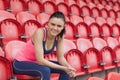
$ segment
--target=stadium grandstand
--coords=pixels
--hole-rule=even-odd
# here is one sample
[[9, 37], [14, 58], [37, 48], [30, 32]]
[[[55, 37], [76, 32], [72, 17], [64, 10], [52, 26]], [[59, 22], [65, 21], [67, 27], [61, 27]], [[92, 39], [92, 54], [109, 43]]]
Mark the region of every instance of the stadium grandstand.
[[[76, 69], [76, 73], [74, 78], [71, 78], [71, 80], [120, 80], [120, 0], [0, 0], [0, 80], [40, 80], [40, 77], [36, 76], [24, 75], [18, 74], [14, 74], [12, 66], [13, 61], [14, 57], [18, 51], [22, 48], [31, 37], [35, 30], [41, 27], [45, 27], [46, 24], [51, 14], [57, 11], [61, 11], [65, 16], [66, 20], [65, 28], [66, 28], [64, 43], [65, 46], [64, 53], [66, 59], [70, 65]], [[51, 60], [57, 60], [56, 57], [56, 52], [54, 49], [54, 52], [49, 55], [46, 55], [45, 58]], [[58, 80], [58, 74], [51, 74], [51, 79], [49, 80]]]

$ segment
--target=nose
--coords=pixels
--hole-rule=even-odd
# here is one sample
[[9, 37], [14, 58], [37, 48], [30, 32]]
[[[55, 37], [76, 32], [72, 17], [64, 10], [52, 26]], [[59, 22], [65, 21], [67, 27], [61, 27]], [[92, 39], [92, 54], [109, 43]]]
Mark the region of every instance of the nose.
[[54, 29], [57, 30], [57, 25], [56, 26], [55, 24]]

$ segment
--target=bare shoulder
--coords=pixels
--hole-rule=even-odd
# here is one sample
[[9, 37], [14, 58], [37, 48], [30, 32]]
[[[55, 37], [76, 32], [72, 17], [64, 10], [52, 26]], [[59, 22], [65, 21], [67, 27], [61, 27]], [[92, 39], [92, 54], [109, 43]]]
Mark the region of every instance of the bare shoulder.
[[33, 42], [34, 40], [35, 39], [39, 39], [43, 38], [43, 28], [38, 28], [40, 29], [37, 29], [34, 33], [32, 37]]

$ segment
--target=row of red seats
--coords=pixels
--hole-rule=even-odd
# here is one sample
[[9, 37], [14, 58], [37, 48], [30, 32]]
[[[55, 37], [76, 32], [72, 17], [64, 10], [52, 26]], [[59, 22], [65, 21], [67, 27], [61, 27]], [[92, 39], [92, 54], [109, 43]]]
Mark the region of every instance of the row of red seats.
[[[100, 9], [99, 10], [99, 12], [103, 13], [101, 11], [105, 9], [107, 12], [109, 12], [111, 10], [115, 12], [114, 14], [116, 14], [117, 10], [119, 13], [119, 10], [110, 9], [108, 10], [107, 11], [106, 7], [100, 8], [96, 6], [94, 6], [91, 8], [89, 5], [85, 5], [81, 7], [78, 6], [80, 5], [74, 4], [73, 4], [69, 6], [65, 3], [62, 2], [56, 5], [51, 1], [47, 1], [44, 3], [43, 4], [36, 0], [32, 0], [28, 1], [28, 12], [32, 13], [32, 14], [36, 15], [42, 12], [44, 12], [48, 14], [52, 14], [54, 12], [58, 10], [58, 11], [62, 11], [64, 14], [68, 16], [68, 15], [73, 14], [82, 15], [86, 16], [86, 12], [85, 14], [86, 10], [88, 14], [88, 10], [90, 15], [94, 14], [92, 13], [91, 13], [92, 8], [96, 8]], [[11, 0], [11, 8], [7, 10], [10, 11], [15, 14], [17, 14], [17, 13], [22, 11], [26, 11], [26, 9], [25, 9], [23, 4], [22, 6], [23, 1], [21, 0], [22, 1], [17, 0], [15, 1], [16, 0]], [[18, 6], [19, 7], [14, 7], [14, 6]], [[69, 3], [69, 0], [68, 1]], [[78, 1], [79, 3], [79, 0]]]
[[[86, 38], [90, 39], [95, 37], [99, 37], [104, 38], [111, 36], [117, 38], [119, 41], [120, 29], [118, 24], [116, 24], [110, 25], [106, 23], [105, 23], [101, 25], [98, 24], [93, 22], [93, 23], [90, 24], [89, 22], [93, 20], [90, 20], [86, 19], [86, 22], [87, 20], [90, 25], [86, 24], [87, 22], [86, 23], [84, 22], [80, 22], [76, 25], [74, 25], [74, 24], [70, 22], [66, 22], [65, 26], [66, 30], [65, 37], [67, 39], [74, 40], [78, 38]], [[35, 30], [41, 27], [43, 27], [38, 21], [34, 20], [26, 20], [22, 26], [21, 25], [17, 20], [11, 19], [6, 19], [2, 21], [1, 20], [0, 27], [0, 34], [1, 34], [0, 38], [1, 44], [5, 45], [8, 41], [13, 40], [22, 40], [26, 41], [30, 39]], [[102, 21], [101, 22], [102, 24]]]
[[[64, 51], [63, 49], [65, 56], [66, 60], [69, 62], [71, 66], [73, 66], [76, 70], [76, 76], [84, 75], [86, 74], [90, 74], [96, 72], [98, 72], [104, 70], [108, 70], [114, 68], [116, 68], [120, 66], [120, 64], [119, 59], [120, 61], [119, 53], [120, 49], [119, 42], [114, 38], [108, 37], [106, 41], [105, 40], [100, 38], [95, 38], [91, 40], [93, 41], [91, 41], [88, 39], [80, 38], [75, 41], [75, 43], [70, 40], [64, 39]], [[5, 52], [5, 56], [3, 56], [11, 62], [13, 61], [15, 54], [16, 56], [17, 51], [19, 51], [25, 44], [25, 42], [13, 40], [13, 41], [8, 42], [4, 48], [3, 48]], [[45, 57], [46, 59], [57, 60], [55, 53], [54, 51], [51, 55], [46, 55]]]
[[[120, 21], [119, 23], [120, 17], [116, 18], [114, 14], [111, 14], [115, 12], [114, 11], [110, 11], [111, 15], [111, 17], [106, 16], [106, 13], [105, 13], [103, 8], [103, 12], [104, 16], [103, 14], [104, 17], [99, 16], [98, 13], [99, 12], [94, 11], [93, 10], [94, 14], [93, 16], [95, 17], [88, 16], [90, 15], [86, 12], [88, 11], [85, 11], [85, 16], [72, 15], [70, 16], [64, 16], [66, 17], [66, 21], [70, 21], [71, 22], [75, 25], [79, 23], [80, 22], [84, 22], [88, 24], [89, 25], [94, 22], [95, 22], [101, 25], [103, 23], [107, 23], [111, 25], [115, 23], [119, 24], [120, 26]], [[17, 20], [22, 26], [24, 22], [28, 20], [34, 20], [38, 21], [41, 25], [45, 24], [49, 18], [50, 15], [45, 13], [40, 13], [36, 16], [33, 15], [27, 12], [20, 12], [16, 15], [13, 14], [6, 11], [2, 11], [1, 9], [0, 14], [0, 21], [3, 21], [4, 19], [11, 18]], [[97, 8], [93, 9], [96, 10], [96, 9]]]

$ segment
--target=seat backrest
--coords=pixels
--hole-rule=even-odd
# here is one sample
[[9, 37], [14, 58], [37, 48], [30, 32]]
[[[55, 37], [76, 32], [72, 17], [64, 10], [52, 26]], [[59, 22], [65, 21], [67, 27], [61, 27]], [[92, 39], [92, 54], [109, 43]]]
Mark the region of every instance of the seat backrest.
[[81, 16], [90, 16], [91, 14], [90, 8], [88, 6], [84, 6], [82, 7], [81, 8]]
[[17, 12], [25, 11], [26, 10], [26, 6], [24, 1], [22, 0], [10, 0], [10, 5], [9, 3], [11, 11], [11, 12], [15, 14], [19, 13]]
[[93, 47], [93, 46], [89, 39], [81, 38], [80, 38], [76, 40], [76, 44], [78, 49], [79, 50], [83, 53], [90, 48]]
[[19, 40], [19, 36], [21, 35], [21, 27], [20, 23], [13, 19], [5, 19], [5, 20], [1, 22], [0, 26], [1, 34], [3, 38], [2, 41], [3, 45], [7, 44], [9, 41], [14, 40]]
[[101, 37], [106, 38], [111, 36], [112, 32], [112, 30], [109, 24], [106, 23], [104, 24], [100, 27], [101, 29]]
[[[100, 27], [97, 23], [93, 23], [89, 26], [90, 32], [89, 37], [92, 37], [92, 38], [96, 37], [100, 37]], [[90, 36], [90, 35], [91, 35], [92, 36]]]
[[15, 56], [19, 50], [20, 50], [24, 47], [26, 43], [22, 41], [16, 40], [15, 40], [8, 42], [8, 43], [5, 47], [5, 56], [8, 60], [12, 62], [15, 57]]
[[120, 26], [118, 24], [114, 24], [111, 26], [112, 32], [113, 37], [118, 39], [118, 38], [120, 34]]
[[81, 13], [80, 8], [77, 4], [72, 4], [70, 7], [70, 11], [71, 15], [75, 15], [80, 16]]
[[56, 5], [51, 1], [47, 1], [43, 3], [43, 8], [44, 12], [50, 15], [55, 12], [57, 11]]
[[39, 1], [35, 0], [30, 0], [26, 3], [27, 5], [27, 6], [29, 13], [34, 14], [32, 15], [36, 15], [42, 12], [43, 12], [43, 7], [41, 3]]
[[120, 44], [118, 43], [120, 42], [116, 41], [118, 40], [112, 37], [108, 37], [106, 41], [107, 41], [109, 47], [111, 47], [113, 49]]
[[89, 16], [85, 16], [83, 19], [85, 23], [89, 26], [90, 24], [95, 23], [95, 19]]
[[83, 22], [78, 23], [76, 26], [75, 26], [77, 30], [78, 34], [80, 38], [88, 38], [89, 29], [87, 28], [89, 28], [87, 24]]
[[9, 60], [4, 57], [0, 56], [0, 80], [8, 80], [12, 77], [11, 70], [11, 65], [9, 61]]
[[41, 27], [42, 27], [40, 23], [35, 20], [30, 20], [26, 21], [23, 25], [23, 29], [21, 30], [24, 30], [24, 34], [26, 37], [27, 42], [32, 36], [35, 31], [36, 30]]
[[70, 22], [74, 24], [75, 25], [76, 25], [81, 22], [83, 22], [83, 18], [79, 16], [75, 15], [71, 15], [73, 16], [70, 16]]
[[109, 17], [108, 10], [104, 8], [100, 10], [101, 12], [101, 16], [104, 18], [108, 18]]
[[63, 45], [64, 43], [63, 47], [64, 45], [63, 53], [65, 54], [69, 51], [73, 49], [77, 49], [75, 44], [72, 40], [66, 39], [64, 39]]
[[106, 20], [109, 25], [111, 26], [116, 23], [115, 19], [114, 19], [110, 17], [109, 16]]
[[101, 38], [96, 37], [92, 39], [93, 45], [96, 49], [100, 50], [104, 47], [108, 45], [107, 44], [105, 40]]
[[23, 22], [26, 22], [28, 20], [36, 20], [35, 16], [34, 15], [27, 12], [20, 12], [16, 14], [16, 18], [18, 22], [22, 25], [25, 23]]
[[115, 11], [112, 9], [110, 10], [109, 11], [109, 17], [114, 18], [112, 19], [116, 19], [117, 15]]
[[96, 17], [100, 16], [100, 11], [97, 7], [93, 7], [92, 10], [92, 17], [96, 18]]
[[66, 30], [65, 35], [66, 40], [67, 39], [74, 40], [75, 39], [75, 35], [76, 31], [74, 24], [73, 24], [70, 22], [66, 22], [65, 27]]
[[96, 17], [96, 20], [95, 20], [97, 24], [101, 25], [100, 26], [104, 24], [105, 22], [106, 24], [106, 19], [105, 19], [102, 17]]
[[70, 50], [70, 51], [66, 53], [65, 57], [68, 63], [74, 68], [75, 68], [76, 72], [75, 76], [77, 76], [85, 74], [85, 72], [83, 68], [82, 69], [83, 63], [84, 59], [83, 61], [83, 55], [79, 50], [75, 49], [74, 50]]
[[17, 20], [16, 19], [15, 15], [11, 13], [4, 10], [0, 10], [0, 22], [4, 20], [9, 18], [13, 19]]
[[102, 69], [99, 64], [100, 61], [99, 56], [100, 54], [98, 50], [94, 48], [89, 48], [89, 49], [85, 51], [84, 56], [85, 61], [84, 59], [85, 63], [85, 65], [90, 66], [87, 68], [87, 72], [90, 73], [101, 71]]
[[50, 15], [49, 15], [45, 13], [39, 13], [37, 16], [37, 21], [42, 25], [43, 25], [47, 22], [48, 22]]
[[58, 4], [57, 5], [58, 11], [60, 11], [66, 16], [68, 16], [70, 11], [68, 5], [62, 2]]

